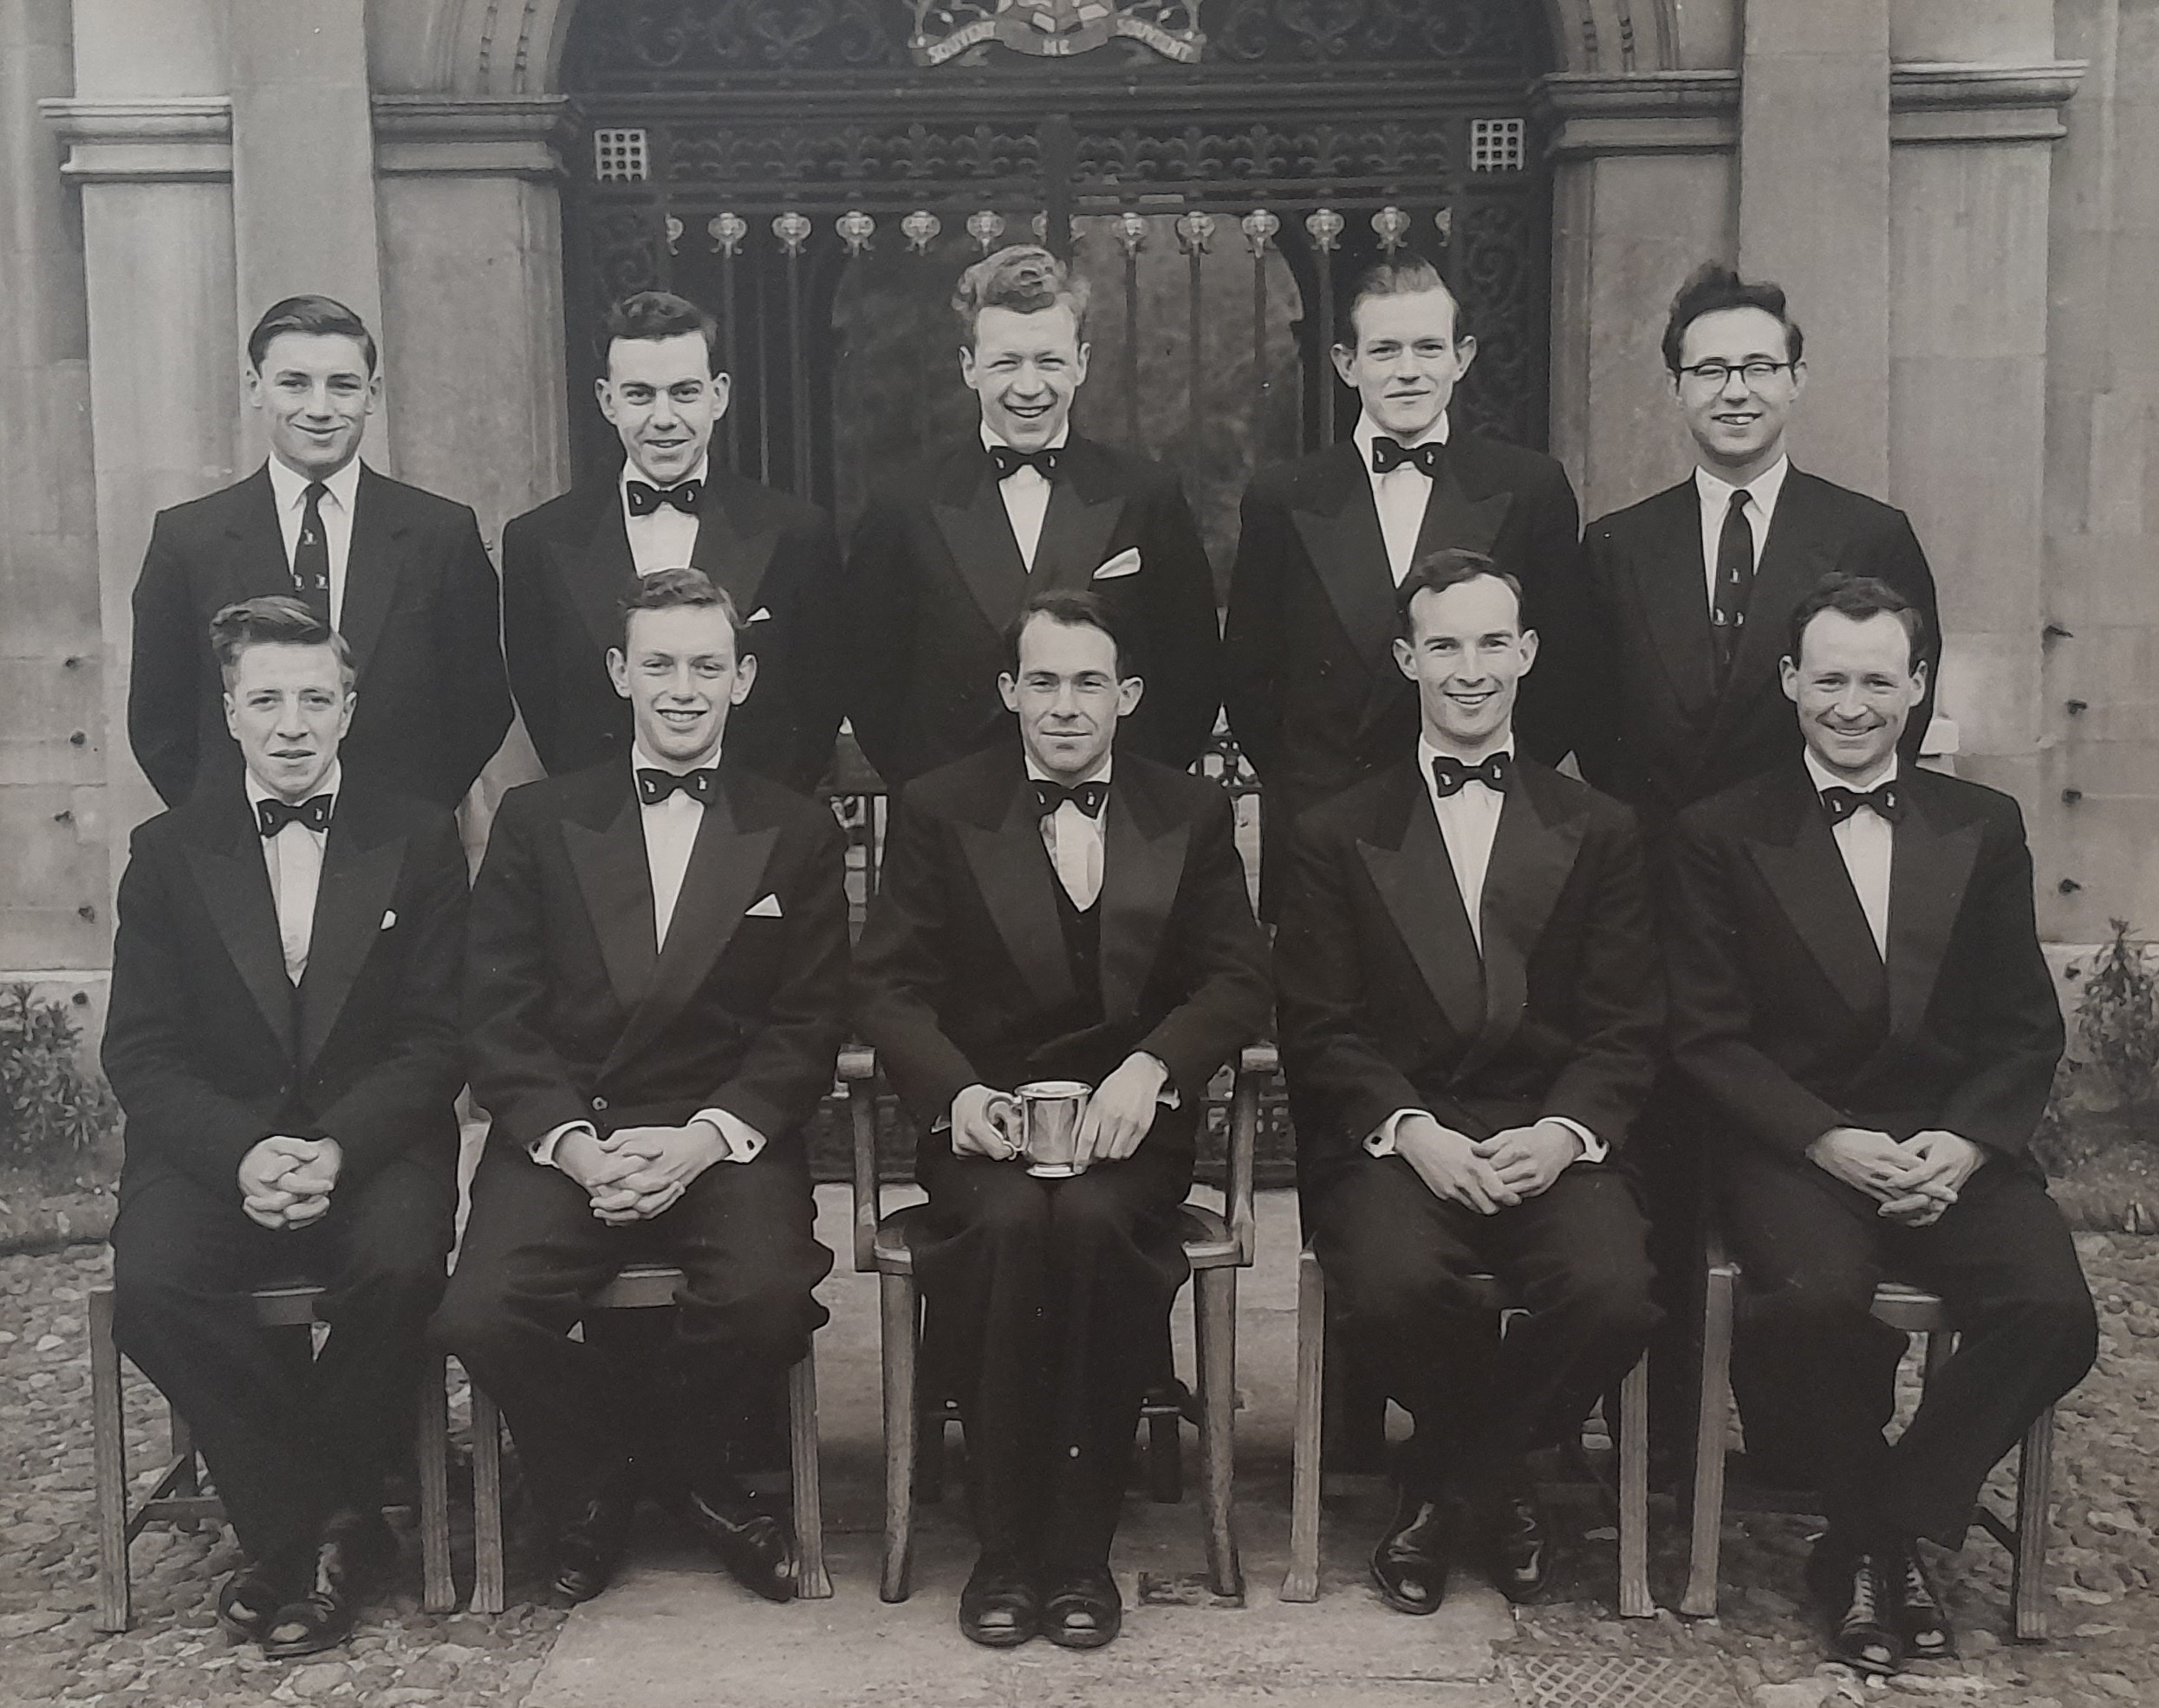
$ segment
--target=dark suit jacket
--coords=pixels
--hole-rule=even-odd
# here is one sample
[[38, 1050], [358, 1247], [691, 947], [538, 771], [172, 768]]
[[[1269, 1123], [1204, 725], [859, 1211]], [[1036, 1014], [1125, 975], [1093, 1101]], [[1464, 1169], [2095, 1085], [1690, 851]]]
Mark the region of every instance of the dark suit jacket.
[[[729, 592], [750, 629], [743, 647], [758, 657], [758, 676], [748, 699], [730, 715], [727, 740], [730, 757], [801, 793], [814, 789], [830, 762], [840, 718], [837, 542], [829, 516], [811, 504], [715, 467], [708, 475], [691, 563]], [[608, 677], [604, 655], [620, 640], [619, 604], [637, 581], [617, 480], [570, 490], [510, 523], [504, 538], [504, 632], [511, 685], [538, 757], [551, 776], [575, 771], [630, 752], [631, 714]]]
[[[1268, 857], [1286, 860], [1289, 829], [1304, 810], [1389, 764], [1416, 741], [1416, 692], [1393, 659], [1395, 590], [1367, 473], [1356, 445], [1347, 439], [1312, 457], [1259, 472], [1247, 490], [1225, 631], [1228, 712], [1232, 732], [1265, 785]], [[1443, 473], [1428, 499], [1416, 550], [1466, 548], [1486, 552], [1524, 585], [1526, 621], [1540, 633], [1540, 659], [1523, 685], [1515, 724], [1523, 753], [1556, 764], [1575, 743], [1570, 696], [1582, 647], [1577, 628], [1583, 602], [1577, 501], [1562, 468], [1550, 457], [1463, 432], [1451, 440]], [[1277, 885], [1267, 880], [1267, 912], [1277, 912]]]
[[[357, 488], [340, 626], [357, 667], [356, 713], [340, 754], [350, 783], [419, 796], [454, 809], [500, 744], [511, 717], [498, 630], [499, 587], [471, 509], [363, 468]], [[221, 676], [206, 634], [211, 616], [228, 602], [295, 591], [266, 467], [236, 484], [159, 514], [133, 596], [133, 649], [128, 705], [129, 740], [140, 764], [168, 806], [185, 800], [202, 776], [236, 783], [242, 768], [223, 718]]]
[[1006, 1090], [1036, 1077], [1076, 1077], [1095, 1084], [1136, 1049], [1163, 1061], [1186, 1113], [1185, 1143], [1212, 1075], [1266, 1024], [1269, 1003], [1264, 941], [1252, 914], [1227, 795], [1216, 784], [1126, 753], [1117, 754], [1106, 812], [1098, 1019], [1074, 983], [1058, 918], [1054, 875], [1019, 754], [995, 750], [963, 759], [909, 785], [894, 808], [879, 891], [857, 954], [855, 1022], [920, 1130], [946, 1117], [956, 1093], [976, 1082]]
[[511, 789], [497, 816], [474, 893], [465, 998], [469, 1071], [475, 1097], [493, 1115], [493, 1140], [522, 1151], [562, 1123], [585, 1119], [603, 1133], [635, 1125], [680, 1125], [700, 1108], [719, 1107], [739, 1117], [775, 1145], [800, 1144], [798, 1130], [829, 1088], [842, 1025], [849, 949], [842, 836], [829, 810], [725, 759], [719, 796], [706, 808], [664, 950], [656, 949], [650, 874], [629, 758]]
[[1413, 760], [1400, 762], [1300, 820], [1275, 948], [1281, 1049], [1297, 1139], [1300, 1188], [1308, 1202], [1355, 1159], [1363, 1140], [1397, 1109], [1421, 1108], [1474, 1139], [1550, 1114], [1577, 1120], [1617, 1153], [1645, 1100], [1655, 1070], [1664, 1009], [1651, 906], [1633, 814], [1573, 779], [1525, 759], [1502, 809], [1482, 898], [1484, 945], [1481, 961], [1424, 783]]
[[344, 1152], [341, 1183], [363, 1180], [392, 1159], [407, 1154], [453, 1176], [458, 1149], [454, 1104], [461, 1081], [458, 997], [466, 915], [466, 866], [453, 818], [434, 804], [374, 791], [347, 780], [328, 836], [307, 968], [296, 992], [285, 971], [275, 904], [254, 817], [237, 783], [212, 784], [136, 829], [121, 885], [103, 1065], [127, 1115], [123, 1192], [174, 1170], [237, 1200], [238, 1165], [253, 1145], [271, 1135], [335, 1138]]
[[[1120, 729], [1120, 750], [1181, 768], [1190, 765], [1212, 734], [1219, 706], [1219, 629], [1210, 565], [1176, 475], [1146, 458], [1073, 435], [1052, 490], [1031, 573], [1023, 563], [990, 458], [977, 439], [879, 488], [854, 532], [848, 564], [849, 718], [864, 754], [892, 789], [983, 748], [1017, 749], [1014, 724], [998, 695], [998, 678], [1009, 666], [1003, 635], [1032, 590], [1091, 588], [1121, 616], [1147, 687], [1140, 708]], [[1138, 573], [1096, 581], [1095, 571], [1134, 548], [1141, 562]]]
[[1580, 761], [1584, 776], [1596, 786], [1636, 807], [1654, 836], [1681, 809], [1792, 757], [1801, 746], [1794, 710], [1782, 691], [1779, 671], [1792, 611], [1831, 571], [1879, 577], [1898, 589], [1925, 614], [1929, 629], [1928, 697], [1912, 716], [1902, 745], [1907, 763], [1915, 762], [1931, 712], [1940, 657], [1940, 628], [1933, 577], [1907, 517], [1898, 510], [1794, 468], [1788, 472], [1761, 555], [1740, 651], [1721, 692], [1715, 672], [1696, 490], [1693, 477], [1591, 525], [1585, 542], [1596, 612], [1596, 644], [1588, 657], [1593, 714], [1584, 718]]
[[1883, 965], [1805, 769], [1796, 759], [1681, 814], [1673, 836], [1668, 931], [1675, 1062], [1722, 1117], [1713, 1131], [1798, 1157], [1829, 1127], [1857, 1124], [1903, 1139], [1925, 1127], [1945, 1127], [2002, 1154], [2023, 1153], [2044, 1107], [2065, 1034], [2034, 925], [2032, 862], [2015, 802], [1973, 783], [1905, 767], [1901, 783], [1908, 809], [1894, 833], [1887, 966]]

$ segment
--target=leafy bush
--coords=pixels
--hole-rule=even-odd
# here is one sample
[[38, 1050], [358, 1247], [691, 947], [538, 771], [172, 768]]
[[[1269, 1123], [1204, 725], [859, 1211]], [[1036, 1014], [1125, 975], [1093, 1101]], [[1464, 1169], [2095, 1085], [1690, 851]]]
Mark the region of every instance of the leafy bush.
[[2130, 939], [2128, 922], [2112, 919], [2113, 938], [2100, 949], [2089, 971], [2076, 1012], [2078, 1034], [2091, 1065], [2104, 1077], [2123, 1108], [2143, 1108], [2159, 1101], [2159, 972], [2149, 945]]
[[76, 1166], [112, 1128], [117, 1119], [117, 1103], [101, 1076], [81, 1064], [79, 1029], [65, 1003], [36, 999], [30, 985], [17, 984], [0, 990], [0, 1164], [49, 1170]]

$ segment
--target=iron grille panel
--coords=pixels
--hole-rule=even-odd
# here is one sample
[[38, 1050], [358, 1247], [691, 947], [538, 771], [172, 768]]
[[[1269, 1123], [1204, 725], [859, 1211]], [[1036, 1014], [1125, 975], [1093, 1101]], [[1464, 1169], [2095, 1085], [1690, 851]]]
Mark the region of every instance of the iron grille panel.
[[1740, 1708], [1740, 1700], [1731, 1675], [1721, 1661], [1579, 1654], [1507, 1657], [1505, 1666], [1510, 1685], [1522, 1708]]

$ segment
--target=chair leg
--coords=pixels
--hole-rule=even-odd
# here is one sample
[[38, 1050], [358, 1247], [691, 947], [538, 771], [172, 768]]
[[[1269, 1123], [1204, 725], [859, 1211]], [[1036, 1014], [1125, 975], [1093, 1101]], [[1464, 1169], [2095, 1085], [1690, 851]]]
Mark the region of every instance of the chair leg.
[[98, 1545], [99, 1630], [121, 1633], [132, 1624], [132, 1604], [127, 1553], [128, 1525], [123, 1398], [118, 1351], [113, 1337], [113, 1299], [109, 1288], [93, 1290], [89, 1301], [95, 1499]]
[[448, 1429], [445, 1360], [438, 1355], [428, 1360], [420, 1393], [418, 1432], [419, 1511], [423, 1560], [422, 1608], [428, 1613], [448, 1613], [456, 1607], [456, 1594], [451, 1562], [448, 1506]]
[[911, 1275], [880, 1274], [884, 1429], [886, 1454], [884, 1546], [880, 1591], [881, 1600], [893, 1603], [907, 1599], [911, 1571], [913, 1481], [919, 1415], [916, 1392], [916, 1365], [919, 1315], [916, 1288]]
[[1298, 1270], [1290, 1563], [1278, 1596], [1285, 1601], [1310, 1602], [1318, 1599], [1323, 1416], [1325, 1380], [1323, 1276], [1312, 1252], [1300, 1253]]
[[797, 1594], [803, 1599], [829, 1599], [833, 1592], [824, 1555], [819, 1452], [820, 1435], [814, 1346], [790, 1371], [789, 1379], [790, 1463], [794, 1520], [797, 1545]]
[[2048, 1612], [2045, 1603], [2045, 1568], [2051, 1495], [2054, 1412], [2050, 1406], [2029, 1427], [2020, 1451], [2016, 1498], [2016, 1544], [2013, 1556], [2013, 1629], [2016, 1641], [2039, 1642], [2046, 1637]]
[[1704, 1306], [1701, 1380], [1698, 1408], [1688, 1577], [1681, 1608], [1688, 1616], [1708, 1617], [1716, 1614], [1730, 1397], [1729, 1384], [1735, 1281], [1729, 1272], [1715, 1272], [1707, 1277]]
[[495, 1405], [475, 1382], [471, 1387], [473, 1474], [475, 1575], [470, 1608], [474, 1614], [501, 1614], [506, 1604], [504, 1555], [504, 1521], [502, 1482], [500, 1416]]
[[[1206, 1548], [1212, 1588], [1218, 1595], [1242, 1601], [1244, 1584], [1233, 1524], [1234, 1429], [1238, 1395], [1236, 1381], [1236, 1268], [1226, 1266], [1199, 1271], [1194, 1277], [1196, 1332], [1201, 1406], [1200, 1453], [1206, 1529]], [[1169, 1419], [1172, 1451], [1176, 1446], [1176, 1419]]]
[[1619, 1606], [1623, 1618], [1650, 1618], [1656, 1613], [1648, 1578], [1649, 1494], [1649, 1355], [1645, 1353], [1626, 1376], [1621, 1388], [1616, 1444], [1619, 1477]]

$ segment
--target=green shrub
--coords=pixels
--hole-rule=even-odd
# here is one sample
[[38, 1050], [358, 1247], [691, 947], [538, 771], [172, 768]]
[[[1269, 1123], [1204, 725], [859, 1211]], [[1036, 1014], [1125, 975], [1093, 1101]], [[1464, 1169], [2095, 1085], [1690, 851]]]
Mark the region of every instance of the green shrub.
[[0, 1164], [52, 1172], [77, 1167], [117, 1121], [117, 1103], [101, 1077], [81, 1064], [79, 1029], [64, 1003], [36, 1000], [30, 985], [17, 984], [0, 990]]
[[2122, 1107], [2142, 1109], [2159, 1101], [2159, 971], [2149, 945], [2130, 939], [2128, 922], [2110, 919], [2113, 936], [2098, 951], [2086, 977], [2076, 1011], [2077, 1032], [2091, 1064], [2105, 1079]]

